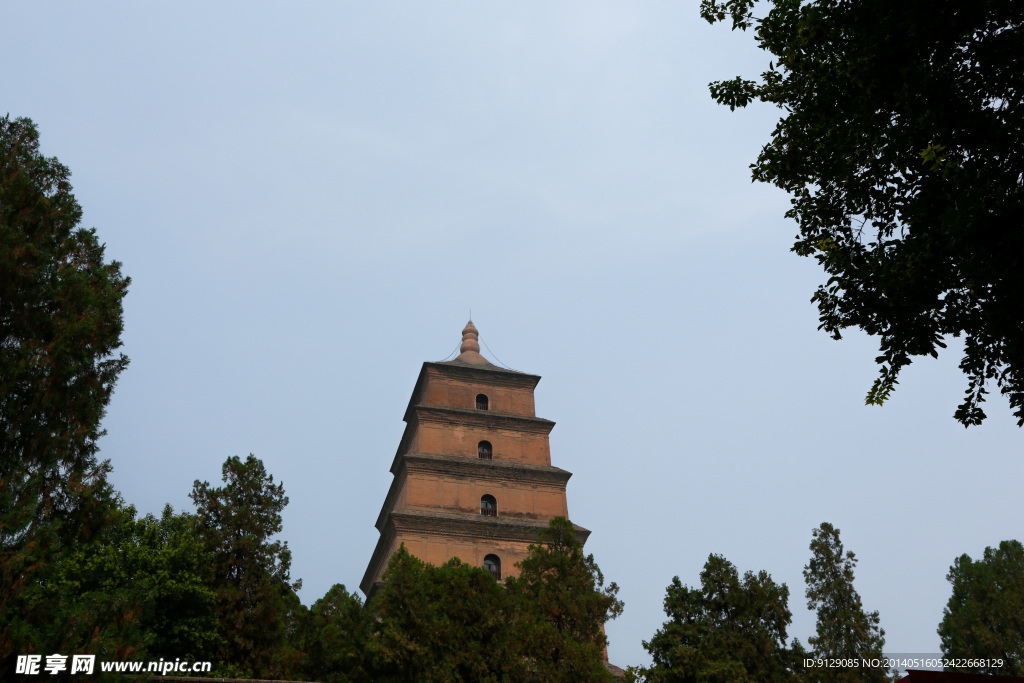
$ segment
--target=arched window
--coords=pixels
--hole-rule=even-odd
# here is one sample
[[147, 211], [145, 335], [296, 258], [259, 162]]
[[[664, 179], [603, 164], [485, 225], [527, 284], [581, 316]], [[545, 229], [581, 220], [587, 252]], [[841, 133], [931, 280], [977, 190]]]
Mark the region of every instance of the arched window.
[[488, 441], [480, 441], [478, 445], [478, 457], [481, 459], [492, 459], [492, 444]]
[[489, 410], [489, 404], [488, 397], [483, 394], [478, 394], [476, 397], [476, 409], [481, 410]]
[[497, 516], [497, 508], [496, 499], [490, 495], [484, 495], [481, 499], [481, 515], [488, 516]]
[[484, 569], [488, 571], [496, 580], [501, 581], [501, 562], [497, 555], [489, 554], [484, 558], [483, 565]]

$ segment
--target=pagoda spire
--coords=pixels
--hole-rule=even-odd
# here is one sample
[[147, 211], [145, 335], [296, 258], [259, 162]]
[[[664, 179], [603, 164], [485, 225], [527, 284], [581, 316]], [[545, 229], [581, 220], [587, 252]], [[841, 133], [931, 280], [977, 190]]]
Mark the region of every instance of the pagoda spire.
[[460, 348], [460, 355], [454, 360], [465, 362], [483, 364], [491, 364], [488, 360], [480, 354], [479, 333], [471, 319], [462, 330], [462, 342]]

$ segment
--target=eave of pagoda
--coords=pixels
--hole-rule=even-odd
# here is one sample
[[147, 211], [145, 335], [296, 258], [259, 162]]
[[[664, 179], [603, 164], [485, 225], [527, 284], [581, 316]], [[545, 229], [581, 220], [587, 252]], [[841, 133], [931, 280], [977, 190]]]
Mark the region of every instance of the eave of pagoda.
[[[370, 595], [376, 577], [383, 573], [382, 565], [387, 559], [389, 549], [399, 535], [439, 536], [445, 538], [458, 538], [492, 542], [497, 541], [527, 543], [536, 543], [542, 530], [549, 526], [548, 521], [516, 518], [489, 517], [441, 511], [416, 509], [394, 510], [388, 515], [376, 547], [360, 585], [365, 594]], [[581, 544], [586, 543], [591, 531], [574, 524], [574, 531]]]
[[489, 364], [483, 365], [470, 364], [457, 360], [444, 362], [424, 362], [418, 377], [408, 405], [410, 409], [419, 403], [429, 375], [502, 387], [520, 387], [534, 390], [541, 379], [541, 376], [510, 370]]
[[551, 432], [556, 423], [548, 419], [491, 411], [473, 410], [426, 405], [416, 405], [410, 407], [405, 417], [406, 426], [391, 467], [390, 471], [396, 474], [401, 456], [405, 453], [418, 425], [431, 423], [457, 427], [476, 427], [490, 430], [501, 429], [547, 435]]
[[409, 473], [426, 473], [444, 477], [507, 482], [532, 486], [547, 486], [563, 490], [573, 474], [558, 467], [529, 464], [510, 461], [477, 459], [460, 456], [414, 453], [409, 453], [396, 457], [397, 469], [393, 468], [395, 474], [375, 524], [376, 528], [382, 531], [388, 514], [392, 509]]

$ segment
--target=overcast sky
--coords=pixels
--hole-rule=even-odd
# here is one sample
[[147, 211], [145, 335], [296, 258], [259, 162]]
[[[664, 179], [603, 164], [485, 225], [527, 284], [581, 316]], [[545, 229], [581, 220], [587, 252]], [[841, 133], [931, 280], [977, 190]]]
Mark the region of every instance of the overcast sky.
[[587, 546], [626, 602], [625, 615], [608, 625], [611, 661], [622, 666], [650, 662], [640, 643], [663, 624], [663, 593], [674, 575], [693, 586], [710, 552], [722, 554], [743, 571], [764, 569], [791, 589], [792, 635], [805, 641], [814, 629], [801, 576], [814, 526], [829, 520], [859, 560], [856, 585], [868, 610], [879, 610], [889, 652], [939, 652], [937, 626], [951, 591], [945, 576], [955, 557], [1024, 536], [1022, 435], [1001, 396], [991, 398], [984, 426], [966, 430], [950, 418], [966, 387], [955, 340], [941, 358], [914, 362], [884, 409], [863, 404], [875, 373], [876, 342], [854, 331], [839, 343], [820, 333], [811, 294], [822, 278], [814, 262], [789, 253], [797, 226], [783, 217], [789, 199], [775, 188], [750, 183], [749, 167], [779, 114], [766, 106], [733, 113], [710, 102], [708, 81], [758, 73], [769, 59], [752, 48], [752, 37], [701, 21], [696, 2], [581, 2], [283, 3], [5, 3], [0, 32], [0, 113], [30, 117], [39, 125], [43, 150], [68, 165], [84, 217], [133, 281], [125, 305], [124, 351], [131, 359], [108, 410], [101, 455], [112, 460], [114, 485], [141, 513], [193, 508], [187, 496], [195, 479], [219, 482], [221, 464], [230, 455], [258, 455], [290, 495], [284, 531], [307, 606], [338, 582], [356, 589], [378, 537], [374, 522], [392, 478], [388, 470], [404, 427], [402, 417], [421, 364], [450, 355], [471, 308], [489, 359], [544, 377], [536, 392], [537, 415], [558, 422], [551, 438], [553, 464], [573, 472], [567, 494], [572, 519], [593, 531]]

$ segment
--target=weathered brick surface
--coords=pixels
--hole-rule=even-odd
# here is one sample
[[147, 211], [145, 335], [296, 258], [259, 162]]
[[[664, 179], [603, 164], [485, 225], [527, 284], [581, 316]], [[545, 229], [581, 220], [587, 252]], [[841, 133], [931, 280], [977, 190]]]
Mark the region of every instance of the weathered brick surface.
[[482, 496], [489, 495], [496, 499], [499, 516], [548, 520], [556, 516], [567, 516], [565, 491], [563, 487], [534, 485], [524, 486], [521, 482], [487, 480], [471, 477], [459, 478], [439, 477], [428, 472], [408, 475], [401, 501], [402, 507], [434, 508], [480, 515]]
[[447, 378], [436, 370], [432, 372], [428, 370], [429, 379], [422, 397], [422, 402], [429, 405], [443, 405], [471, 410], [476, 408], [476, 398], [479, 393], [488, 396], [489, 411], [525, 416], [535, 416], [535, 410], [533, 393], [520, 391], [516, 388], [485, 382], [472, 382], [465, 379]]
[[478, 458], [478, 447], [481, 441], [488, 441], [492, 445], [493, 459], [543, 465], [551, 465], [548, 434], [525, 431], [538, 425], [508, 423], [502, 427], [495, 426], [488, 428], [487, 424], [460, 424], [455, 420], [444, 421], [420, 420], [408, 445], [410, 451], [443, 455], [458, 455], [471, 458]]

